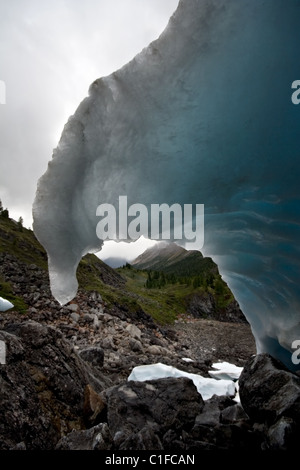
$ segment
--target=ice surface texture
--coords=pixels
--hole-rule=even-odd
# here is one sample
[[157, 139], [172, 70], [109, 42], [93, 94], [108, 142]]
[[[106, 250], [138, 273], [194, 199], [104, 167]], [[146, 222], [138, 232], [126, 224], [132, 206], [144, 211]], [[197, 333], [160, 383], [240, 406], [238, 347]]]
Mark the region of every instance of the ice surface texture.
[[292, 81], [299, 79], [300, 1], [295, 0], [183, 0], [161, 36], [121, 69], [107, 77], [96, 80], [90, 87], [89, 94], [66, 125], [47, 171], [39, 181], [33, 209], [35, 233], [48, 252], [50, 278], [53, 295], [63, 304], [74, 297], [77, 289], [76, 268], [83, 254], [101, 248], [101, 242], [96, 235], [96, 207], [105, 202], [117, 207], [119, 195], [127, 195], [129, 205], [140, 203], [148, 207], [153, 203], [205, 204], [205, 241], [203, 253], [214, 258], [251, 325], [259, 352], [269, 352], [291, 366], [291, 342], [300, 337], [299, 309], [300, 297], [299, 281], [300, 199], [300, 108], [292, 103]]
[[5, 299], [1, 297], [0, 298], [0, 312], [3, 312], [10, 309], [11, 308], [15, 306], [12, 303]]

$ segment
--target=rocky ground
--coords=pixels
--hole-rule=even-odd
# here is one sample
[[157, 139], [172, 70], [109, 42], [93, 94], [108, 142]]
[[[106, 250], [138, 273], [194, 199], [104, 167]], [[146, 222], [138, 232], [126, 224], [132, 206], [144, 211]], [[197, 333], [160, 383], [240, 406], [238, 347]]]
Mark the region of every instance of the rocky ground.
[[[236, 323], [220, 322], [212, 320], [196, 319], [190, 314], [180, 318], [173, 326], [161, 327], [153, 322], [150, 316], [141, 310], [133, 312], [123, 305], [114, 304], [108, 307], [97, 292], [88, 292], [79, 290], [77, 295], [68, 306], [60, 306], [52, 296], [49, 287], [48, 273], [36, 266], [23, 264], [9, 255], [0, 254], [0, 274], [12, 284], [15, 294], [21, 296], [29, 307], [25, 314], [10, 311], [0, 314], [0, 327], [4, 328], [6, 324], [29, 320], [33, 320], [59, 329], [66, 338], [72, 342], [77, 351], [91, 347], [98, 347], [103, 349], [103, 369], [114, 384], [127, 378], [134, 366], [160, 362], [193, 372], [200, 372], [205, 374], [213, 362], [226, 360], [240, 366], [255, 352], [254, 340], [248, 323]], [[193, 364], [182, 361], [185, 356], [194, 360]]]
[[[113, 384], [117, 384], [127, 379], [134, 366], [162, 362], [190, 372], [200, 373], [208, 377], [207, 372], [213, 362], [226, 361], [242, 366], [255, 352], [255, 344], [249, 325], [242, 323], [229, 323], [203, 319], [181, 318], [174, 326], [160, 327], [153, 323], [151, 318], [138, 317], [133, 320], [130, 316], [116, 308], [107, 312], [100, 295], [96, 293], [79, 293], [72, 303], [64, 307], [59, 307], [53, 300], [46, 308], [40, 304], [46, 301], [39, 298], [34, 307], [30, 307], [26, 314], [21, 314], [14, 312], [4, 312], [0, 317], [0, 326], [3, 330], [12, 324], [17, 324], [24, 321], [34, 321], [54, 327], [60, 331], [74, 346], [79, 353], [91, 347], [103, 350], [103, 371]], [[188, 357], [194, 361], [189, 363], [182, 359]]]
[[[248, 324], [220, 322], [194, 318], [190, 316], [180, 317], [173, 327], [160, 327], [142, 310], [131, 311], [130, 307], [119, 304], [107, 305], [98, 292], [79, 291], [74, 301], [62, 307], [51, 297], [47, 273], [34, 265], [22, 265], [11, 256], [0, 254], [0, 275], [13, 286], [14, 294], [22, 297], [29, 307], [23, 314], [14, 311], [2, 312], [0, 316], [0, 339], [6, 346], [6, 363], [0, 365], [0, 450], [139, 450], [194, 451], [222, 449], [283, 449], [296, 446], [299, 428], [300, 378], [288, 371], [267, 355], [255, 356], [254, 341]], [[240, 382], [241, 404], [226, 396], [214, 396], [205, 402], [190, 379], [184, 378], [169, 378], [142, 382], [126, 381], [134, 366], [159, 362], [205, 376], [213, 363], [219, 360], [245, 367]], [[190, 358], [193, 362], [186, 362], [184, 358]]]
[[221, 322], [213, 320], [201, 319], [193, 319], [191, 316], [179, 319], [175, 324], [172, 330], [176, 332], [178, 340], [182, 345], [187, 347], [194, 359], [199, 362], [206, 362], [211, 363], [221, 361], [226, 361], [239, 366], [244, 366], [245, 362], [256, 352], [255, 343], [249, 324], [245, 323], [237, 323]]

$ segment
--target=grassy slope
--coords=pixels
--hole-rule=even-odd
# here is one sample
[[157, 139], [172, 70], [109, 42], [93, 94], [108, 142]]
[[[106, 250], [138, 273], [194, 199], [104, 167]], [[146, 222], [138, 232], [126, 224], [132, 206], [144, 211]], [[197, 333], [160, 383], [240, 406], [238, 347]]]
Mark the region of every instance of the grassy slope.
[[[122, 305], [130, 312], [134, 312], [141, 308], [160, 324], [172, 323], [178, 315], [186, 313], [186, 300], [188, 296], [197, 293], [204, 294], [209, 292], [215, 295], [221, 307], [228, 303], [233, 298], [229, 290], [218, 296], [213, 287], [193, 287], [193, 284], [175, 283], [169, 283], [161, 288], [146, 288], [147, 272], [127, 267], [114, 270], [106, 265], [94, 255], [88, 254], [81, 261], [77, 271], [77, 276], [80, 288], [89, 291], [98, 291], [109, 306], [115, 304]], [[0, 252], [11, 254], [25, 264], [34, 264], [47, 271], [47, 254], [35, 237], [33, 231], [24, 228], [12, 220], [0, 216]], [[21, 312], [26, 310], [27, 306], [21, 298], [14, 295], [12, 286], [0, 276], [0, 296], [9, 300], [15, 305], [15, 309]]]
[[[25, 228], [11, 219], [0, 216], [0, 253], [6, 253], [13, 256], [22, 262], [29, 265], [34, 264], [43, 269], [47, 270], [47, 258], [44, 250], [34, 236], [32, 231]], [[9, 282], [5, 282], [4, 278], [0, 274], [0, 296], [10, 301], [14, 304], [14, 310], [21, 312], [27, 311], [27, 306], [21, 297], [14, 295], [13, 288]]]
[[47, 257], [45, 251], [35, 237], [32, 231], [21, 226], [11, 219], [0, 216], [0, 252], [11, 254], [26, 264], [34, 264], [43, 269], [47, 270]]
[[[177, 247], [174, 253], [172, 247], [168, 250], [158, 251], [156, 256], [154, 255], [150, 262], [151, 270], [162, 271], [168, 274], [172, 273], [178, 276], [195, 276], [210, 272], [217, 274], [218, 272], [218, 268], [211, 258], [205, 257], [198, 251], [187, 251], [181, 247]], [[144, 262], [141, 259], [140, 262], [135, 263], [133, 267], [140, 269], [148, 269], [149, 260]], [[144, 256], [142, 254], [136, 261], [137, 261]], [[150, 252], [151, 249], [147, 250]]]
[[[11, 219], [0, 216], [0, 253], [4, 253], [12, 255], [19, 261], [28, 265], [33, 264], [46, 271], [48, 270], [46, 252], [36, 238], [32, 230], [27, 229], [21, 226]], [[112, 286], [120, 284], [120, 276], [112, 269], [107, 266], [94, 255], [88, 254], [81, 260], [77, 273], [79, 288], [89, 291], [95, 290], [103, 294], [104, 298], [108, 297], [108, 300], [115, 298], [115, 291], [118, 291]], [[10, 283], [4, 281], [0, 274], [0, 296], [9, 300], [14, 304], [16, 310], [22, 312], [28, 308], [21, 298], [14, 295], [12, 287]], [[106, 279], [111, 285], [107, 284]]]
[[[193, 283], [176, 282], [175, 284], [167, 283], [164, 287], [158, 288], [153, 288], [149, 289], [145, 287], [148, 275], [147, 271], [138, 270], [128, 266], [116, 270], [127, 279], [126, 287], [127, 291], [133, 294], [145, 312], [151, 315], [158, 323], [162, 324], [173, 323], [178, 316], [186, 313], [186, 308], [187, 300], [191, 295], [196, 294], [203, 296], [211, 294], [215, 297], [216, 303], [219, 308], [225, 307], [234, 299], [231, 292], [224, 282], [221, 294], [212, 286], [205, 286], [193, 287]], [[220, 281], [221, 277], [217, 273], [214, 279]]]

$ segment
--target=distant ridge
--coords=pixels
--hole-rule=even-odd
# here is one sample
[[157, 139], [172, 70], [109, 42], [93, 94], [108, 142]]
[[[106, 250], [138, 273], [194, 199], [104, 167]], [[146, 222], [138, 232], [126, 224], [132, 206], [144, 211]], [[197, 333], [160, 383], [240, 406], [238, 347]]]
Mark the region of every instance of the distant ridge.
[[110, 257], [102, 260], [104, 263], [112, 268], [118, 268], [123, 266], [127, 264], [125, 263], [131, 263], [127, 259], [119, 257]]
[[131, 262], [131, 265], [138, 269], [147, 270], [162, 271], [166, 273], [173, 273], [179, 276], [196, 276], [201, 274], [204, 272], [211, 272], [218, 275], [218, 268], [211, 258], [203, 256], [201, 252], [194, 250], [189, 251], [178, 245], [175, 243], [161, 242], [148, 249]]

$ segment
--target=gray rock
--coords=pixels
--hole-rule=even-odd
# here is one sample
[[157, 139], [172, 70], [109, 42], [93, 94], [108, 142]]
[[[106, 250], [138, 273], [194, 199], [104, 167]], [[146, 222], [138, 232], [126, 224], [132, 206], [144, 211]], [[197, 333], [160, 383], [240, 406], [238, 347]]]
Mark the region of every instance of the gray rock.
[[93, 324], [95, 320], [95, 315], [93, 314], [89, 314], [87, 313], [83, 315], [81, 319], [82, 324]]
[[152, 345], [148, 346], [146, 353], [147, 352], [148, 354], [157, 355], [162, 355], [162, 351], [161, 346], [155, 345]]
[[131, 434], [124, 439], [124, 435], [120, 434], [116, 436], [115, 444], [119, 445], [118, 447], [120, 451], [125, 450], [164, 450], [164, 447], [159, 436], [155, 425], [148, 424], [144, 426], [141, 430], [136, 433]]
[[265, 422], [271, 425], [282, 416], [291, 417], [300, 423], [300, 378], [295, 374], [286, 369], [284, 365], [267, 354], [259, 354], [250, 360], [245, 366], [239, 380], [239, 391], [241, 403], [245, 411], [252, 420], [258, 422]]
[[34, 307], [30, 307], [29, 309], [29, 313], [31, 314], [35, 314], [39, 311]]
[[113, 338], [110, 336], [106, 336], [101, 342], [101, 344], [104, 350], [111, 349], [115, 349], [115, 344], [114, 346]]
[[220, 410], [216, 407], [215, 406], [211, 407], [206, 406], [201, 414], [197, 416], [196, 420], [196, 424], [198, 425], [211, 427], [212, 426], [216, 426], [220, 421]]
[[32, 299], [34, 303], [38, 300], [41, 296], [40, 292], [35, 292], [33, 296], [33, 299]]
[[26, 448], [26, 444], [23, 442], [21, 442], [17, 444], [10, 449], [10, 450], [14, 450], [18, 451], [23, 450], [27, 450]]
[[204, 406], [201, 412], [196, 419], [196, 424], [203, 426], [216, 426], [220, 423], [221, 417], [221, 413], [229, 407], [233, 406], [234, 402], [230, 397], [224, 396], [219, 396], [215, 395], [209, 399], [205, 401]]
[[298, 437], [296, 438], [296, 426], [294, 420], [291, 418], [285, 417], [281, 417], [275, 424], [269, 428], [267, 435], [268, 448], [274, 450], [288, 450], [292, 446], [296, 443], [292, 441], [298, 441]]
[[85, 386], [89, 383], [98, 394], [111, 383], [100, 373], [96, 374], [86, 362], [82, 361], [72, 346], [57, 329], [31, 321], [22, 323], [7, 325], [6, 331], [0, 330], [0, 339], [6, 343], [6, 365], [0, 366], [0, 450], [8, 450], [23, 442], [27, 450], [51, 450], [62, 436], [74, 428], [80, 429], [82, 422]]
[[76, 304], [69, 304], [71, 305], [67, 305], [66, 308], [72, 312], [77, 312], [79, 310], [79, 306]]
[[189, 378], [167, 378], [142, 382], [131, 381], [119, 386], [114, 387], [106, 391], [108, 425], [115, 443], [119, 449], [128, 449], [144, 435], [149, 437], [142, 440], [144, 446], [149, 445], [151, 451], [154, 441], [159, 442], [162, 436], [170, 429], [174, 430], [177, 434], [183, 429], [188, 429], [192, 427], [197, 416], [203, 408], [204, 403], [194, 384]]
[[97, 302], [101, 303], [102, 302], [102, 298], [100, 294], [100, 293], [94, 291], [89, 294], [89, 300], [92, 302]]
[[71, 320], [72, 319], [76, 324], [80, 318], [80, 315], [78, 313], [72, 312], [70, 316]]
[[142, 332], [141, 331], [136, 325], [132, 324], [128, 324], [126, 328], [126, 330], [132, 337], [140, 340]]
[[238, 403], [236, 404], [228, 407], [224, 409], [221, 413], [220, 419], [221, 423], [226, 424], [234, 423], [240, 421], [247, 421], [249, 418], [247, 414], [245, 412], [242, 406]]
[[107, 423], [101, 423], [87, 430], [73, 431], [64, 437], [58, 442], [56, 446], [56, 450], [99, 450], [97, 451], [110, 450], [112, 447], [112, 439], [108, 428]]
[[141, 342], [139, 340], [131, 339], [130, 339], [129, 343], [131, 348], [133, 352], [139, 352], [143, 353], [144, 351], [144, 349]]
[[104, 352], [102, 348], [98, 347], [90, 347], [79, 351], [79, 356], [85, 361], [96, 367], [102, 367], [104, 362]]
[[208, 316], [212, 316], [215, 312], [216, 308], [214, 297], [210, 294], [194, 294], [190, 296], [188, 304], [187, 309], [188, 312], [192, 313], [192, 315], [196, 317], [200, 317], [204, 315]]

